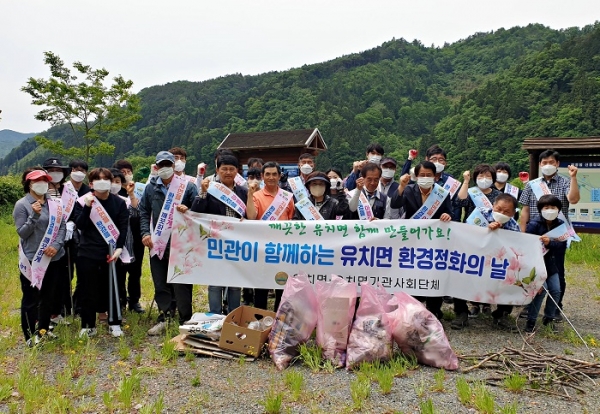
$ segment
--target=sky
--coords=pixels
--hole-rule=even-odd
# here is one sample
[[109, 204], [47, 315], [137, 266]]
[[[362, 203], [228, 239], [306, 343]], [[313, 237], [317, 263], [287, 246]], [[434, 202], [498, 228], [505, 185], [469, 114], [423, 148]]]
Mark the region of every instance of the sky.
[[370, 49], [392, 39], [420, 40], [426, 46], [452, 43], [476, 33], [537, 23], [558, 29], [591, 24], [600, 18], [600, 0], [491, 1], [485, 0], [434, 0], [406, 1], [304, 0], [300, 1], [272, 0], [232, 1], [182, 0], [161, 1], [151, 0], [54, 0], [32, 0], [16, 1], [2, 0], [0, 7], [0, 128], [24, 132], [40, 132], [50, 126], [34, 119], [34, 115], [42, 108], [32, 105], [30, 96], [20, 90], [30, 77], [48, 79], [50, 72], [43, 62], [44, 51], [53, 51], [69, 66], [76, 61], [110, 71], [109, 77], [120, 75], [133, 81], [135, 92], [147, 87], [181, 80], [200, 81], [234, 73], [252, 75], [275, 70], [280, 71]]

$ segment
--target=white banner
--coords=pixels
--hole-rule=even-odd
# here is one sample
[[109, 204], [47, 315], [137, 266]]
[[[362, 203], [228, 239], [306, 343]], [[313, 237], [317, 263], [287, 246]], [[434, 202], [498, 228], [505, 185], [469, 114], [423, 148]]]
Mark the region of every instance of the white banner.
[[289, 221], [271, 222], [247, 220], [241, 221], [227, 217], [188, 212], [184, 214], [175, 211], [174, 217], [168, 278], [169, 283], [178, 283], [263, 288], [281, 288], [289, 277], [302, 272], [307, 273], [311, 281], [330, 280], [332, 274], [337, 274], [351, 282], [375, 284], [380, 283], [390, 292], [399, 291], [421, 296], [450, 296], [478, 302], [522, 305], [529, 303], [541, 287], [547, 276], [539, 236], [503, 230], [491, 230], [461, 223], [435, 220], [378, 220], [367, 222], [357, 220], [341, 221]]

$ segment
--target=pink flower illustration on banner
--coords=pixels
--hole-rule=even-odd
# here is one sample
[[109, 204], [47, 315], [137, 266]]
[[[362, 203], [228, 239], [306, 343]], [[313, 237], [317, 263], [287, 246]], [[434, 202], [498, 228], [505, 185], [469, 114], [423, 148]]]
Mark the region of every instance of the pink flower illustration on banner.
[[482, 298], [480, 294], [476, 294], [474, 297], [473, 301], [476, 302], [482, 302]]
[[509, 270], [503, 283], [503, 284], [510, 285], [515, 285], [517, 281], [517, 279], [514, 271], [510, 270]]
[[509, 265], [508, 269], [509, 271], [513, 271], [518, 273], [521, 269], [521, 265], [519, 261], [518, 257], [514, 257], [509, 260]]
[[498, 299], [499, 294], [500, 293], [496, 292], [487, 291], [488, 298], [487, 303], [492, 304], [496, 304]]
[[521, 257], [525, 255], [524, 254], [523, 252], [512, 247], [510, 247], [510, 248], [517, 257]]
[[504, 246], [502, 246], [498, 251], [495, 256], [496, 259], [501, 260], [504, 258], [507, 252]]

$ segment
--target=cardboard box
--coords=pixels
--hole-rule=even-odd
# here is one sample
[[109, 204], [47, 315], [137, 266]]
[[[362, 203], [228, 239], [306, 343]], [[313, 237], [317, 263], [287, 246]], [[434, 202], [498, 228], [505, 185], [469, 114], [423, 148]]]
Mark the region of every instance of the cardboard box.
[[264, 310], [248, 306], [241, 306], [229, 314], [225, 319], [221, 333], [221, 337], [219, 341], [219, 347], [256, 357], [260, 354], [262, 347], [268, 339], [272, 327], [261, 331], [247, 328], [249, 323], [261, 319], [266, 316], [271, 316], [274, 320], [277, 315], [273, 312]]

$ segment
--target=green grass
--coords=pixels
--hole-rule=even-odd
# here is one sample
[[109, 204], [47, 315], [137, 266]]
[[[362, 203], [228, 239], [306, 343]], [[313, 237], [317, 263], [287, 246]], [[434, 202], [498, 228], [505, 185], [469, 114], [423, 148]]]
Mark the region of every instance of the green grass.
[[514, 393], [518, 393], [522, 392], [524, 388], [527, 383], [527, 378], [523, 375], [515, 372], [504, 379], [504, 385], [507, 390]]

